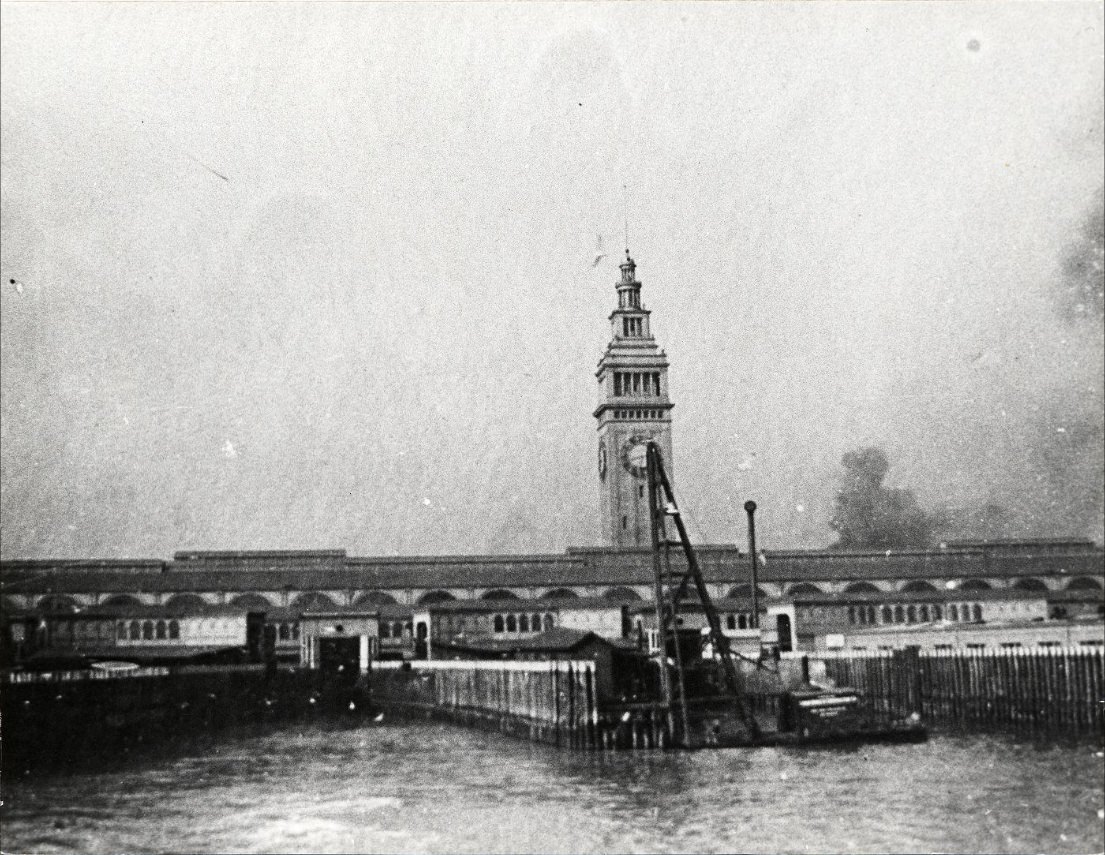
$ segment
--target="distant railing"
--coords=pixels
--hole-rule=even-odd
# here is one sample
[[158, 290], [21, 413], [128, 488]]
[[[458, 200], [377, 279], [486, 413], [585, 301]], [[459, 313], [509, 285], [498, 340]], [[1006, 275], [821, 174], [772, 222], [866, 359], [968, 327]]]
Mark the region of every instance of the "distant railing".
[[169, 667], [158, 666], [122, 670], [64, 670], [37, 672], [12, 672], [2, 675], [3, 681], [9, 683], [48, 683], [99, 680], [112, 680], [142, 678], [167, 676], [170, 672]]

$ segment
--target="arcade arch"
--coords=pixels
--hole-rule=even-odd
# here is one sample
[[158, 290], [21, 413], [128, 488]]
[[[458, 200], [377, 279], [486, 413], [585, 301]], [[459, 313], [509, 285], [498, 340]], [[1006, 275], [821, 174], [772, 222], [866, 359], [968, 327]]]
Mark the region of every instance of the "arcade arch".
[[624, 586], [615, 586], [605, 591], [602, 595], [604, 599], [615, 601], [642, 601], [641, 597], [636, 591]]
[[554, 588], [541, 595], [539, 599], [545, 600], [572, 599], [578, 598], [579, 595], [573, 590], [565, 588]]
[[424, 593], [417, 601], [417, 605], [427, 605], [442, 602], [455, 601], [456, 597], [446, 591], [437, 590]]
[[324, 611], [336, 609], [336, 605], [333, 599], [327, 595], [320, 592], [313, 591], [303, 593], [296, 597], [292, 603], [292, 607], [302, 611]]

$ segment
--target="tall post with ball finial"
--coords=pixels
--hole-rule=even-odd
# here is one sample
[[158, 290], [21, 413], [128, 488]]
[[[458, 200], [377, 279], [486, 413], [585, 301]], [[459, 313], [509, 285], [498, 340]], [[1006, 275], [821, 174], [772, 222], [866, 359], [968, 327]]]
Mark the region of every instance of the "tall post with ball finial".
[[755, 534], [755, 523], [754, 516], [757, 506], [754, 501], [750, 500], [743, 505], [748, 518], [748, 544], [751, 566], [751, 594], [752, 604], [751, 627], [758, 630], [760, 625], [759, 616], [758, 573]]

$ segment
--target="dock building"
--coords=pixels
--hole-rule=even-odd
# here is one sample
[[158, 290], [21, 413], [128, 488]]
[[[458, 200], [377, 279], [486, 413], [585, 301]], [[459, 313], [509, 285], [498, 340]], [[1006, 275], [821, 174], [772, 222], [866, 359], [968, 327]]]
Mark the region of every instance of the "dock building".
[[[659, 444], [670, 476], [673, 456], [672, 411], [667, 358], [655, 339], [634, 262], [627, 252], [615, 287], [617, 302], [609, 317], [612, 337], [597, 366], [599, 401], [596, 410], [598, 499], [604, 545], [568, 548], [564, 554], [407, 557], [351, 557], [344, 549], [291, 551], [179, 551], [170, 559], [0, 561], [0, 610], [5, 615], [95, 613], [107, 608], [190, 610], [219, 609], [264, 613], [276, 636], [277, 655], [289, 660], [303, 656], [305, 613], [378, 612], [380, 655], [406, 650], [453, 622], [484, 622], [494, 638], [499, 615], [506, 635], [513, 614], [516, 637], [536, 634], [534, 615], [544, 633], [550, 616], [553, 628], [593, 631], [604, 638], [619, 635], [622, 605], [645, 604], [652, 597], [653, 581], [643, 463], [643, 445], [650, 440]], [[957, 541], [929, 550], [767, 550], [757, 553], [758, 596], [774, 622], [785, 615], [794, 648], [809, 642], [795, 633], [816, 623], [816, 609], [836, 609], [841, 628], [855, 633], [890, 627], [938, 621], [961, 624], [965, 605], [973, 622], [977, 605], [985, 613], [1003, 603], [1031, 603], [1032, 620], [1044, 609], [1047, 621], [1100, 612], [1105, 582], [1105, 549], [1089, 540], [1062, 538], [1001, 541]], [[696, 548], [710, 596], [727, 604], [727, 630], [737, 635], [749, 629], [750, 557], [730, 543]], [[594, 602], [610, 604], [611, 626], [594, 626], [587, 621], [604, 612]], [[680, 570], [681, 556], [673, 556], [673, 570]]]

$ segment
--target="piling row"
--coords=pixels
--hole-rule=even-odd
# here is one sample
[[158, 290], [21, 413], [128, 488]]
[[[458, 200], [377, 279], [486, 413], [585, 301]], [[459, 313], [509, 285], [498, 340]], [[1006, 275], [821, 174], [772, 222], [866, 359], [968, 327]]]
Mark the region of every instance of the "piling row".
[[381, 707], [410, 712], [414, 711], [464, 724], [494, 729], [507, 734], [574, 748], [600, 748], [604, 741], [604, 727], [600, 725], [593, 663], [585, 661], [523, 662], [431, 662], [418, 663], [414, 668], [389, 667], [383, 663], [371, 676], [373, 702]]
[[1013, 730], [1060, 736], [1105, 738], [1102, 715], [1105, 701], [1105, 663], [1100, 649], [1072, 648], [931, 651], [923, 653], [914, 648], [889, 652], [820, 653], [810, 657], [824, 664], [825, 673], [835, 684], [855, 687], [876, 709], [902, 715], [917, 712], [933, 723]]

